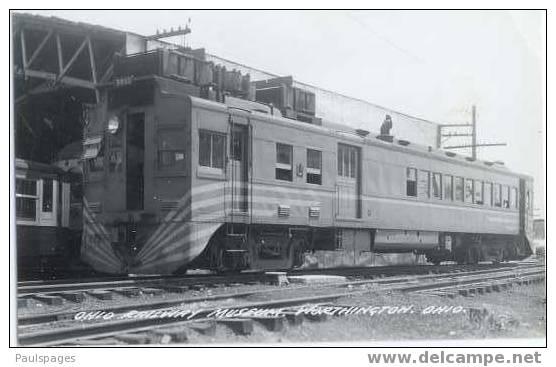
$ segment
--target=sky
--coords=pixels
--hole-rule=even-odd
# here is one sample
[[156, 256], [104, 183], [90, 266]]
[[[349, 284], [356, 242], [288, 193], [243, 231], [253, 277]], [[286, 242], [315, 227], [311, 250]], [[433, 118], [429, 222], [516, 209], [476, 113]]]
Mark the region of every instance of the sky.
[[[508, 146], [479, 148], [478, 159], [503, 161], [510, 169], [535, 176], [535, 214], [544, 217], [545, 207], [544, 185], [545, 75], [545, 24], [543, 11], [223, 11], [109, 11], [28, 11], [35, 14], [53, 15], [71, 20], [86, 22], [145, 35], [155, 34], [157, 29], [183, 26], [189, 22], [193, 32], [184, 39], [178, 38], [175, 42], [184, 42], [193, 48], [204, 47], [210, 53], [280, 75], [292, 75], [297, 80], [443, 124], [470, 122], [471, 105], [477, 105], [478, 142], [505, 142]], [[444, 145], [462, 143], [453, 138]]]

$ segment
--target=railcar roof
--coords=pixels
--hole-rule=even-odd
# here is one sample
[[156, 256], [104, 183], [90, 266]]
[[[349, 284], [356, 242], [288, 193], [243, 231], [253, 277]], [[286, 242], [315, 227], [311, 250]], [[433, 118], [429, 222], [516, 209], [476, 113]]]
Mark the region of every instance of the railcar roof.
[[400, 139], [393, 138], [392, 143], [379, 139], [379, 134], [371, 132], [365, 137], [357, 134], [356, 129], [349, 126], [328, 121], [323, 121], [322, 125], [315, 125], [274, 115], [268, 114], [253, 110], [249, 111], [235, 108], [225, 104], [195, 97], [190, 97], [194, 105], [203, 106], [207, 108], [225, 110], [229, 107], [239, 110], [276, 123], [287, 124], [293, 127], [318, 132], [325, 134], [344, 138], [360, 144], [374, 145], [389, 149], [406, 152], [412, 152], [420, 155], [432, 157], [449, 162], [462, 164], [472, 167], [485, 169], [504, 174], [510, 174], [529, 179], [533, 179], [529, 175], [517, 173], [510, 170], [502, 163], [482, 160], [473, 160], [468, 157], [448, 151]]
[[15, 158], [15, 166], [16, 170], [21, 170], [41, 172], [45, 173], [64, 174], [64, 171], [60, 168], [54, 165], [33, 161], [23, 159], [19, 158]]

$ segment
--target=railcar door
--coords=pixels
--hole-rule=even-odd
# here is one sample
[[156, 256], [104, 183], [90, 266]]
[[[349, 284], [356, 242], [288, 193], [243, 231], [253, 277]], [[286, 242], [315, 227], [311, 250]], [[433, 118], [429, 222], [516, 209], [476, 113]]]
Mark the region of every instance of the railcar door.
[[145, 144], [145, 117], [143, 113], [135, 113], [127, 116], [126, 127], [126, 210], [143, 210], [144, 200], [144, 164], [145, 158], [144, 154]]
[[360, 173], [361, 169], [360, 154], [360, 148], [344, 144], [338, 144], [338, 172], [336, 184], [337, 198], [337, 216], [341, 218], [360, 218]]
[[249, 209], [249, 173], [250, 159], [249, 128], [248, 119], [243, 117], [233, 116], [230, 115], [231, 142], [230, 143], [230, 163], [231, 207], [233, 212], [247, 213]]
[[58, 182], [51, 178], [44, 178], [38, 182], [41, 182], [39, 195], [40, 199], [39, 206], [40, 204], [39, 213], [39, 222], [41, 226], [57, 226], [58, 196]]

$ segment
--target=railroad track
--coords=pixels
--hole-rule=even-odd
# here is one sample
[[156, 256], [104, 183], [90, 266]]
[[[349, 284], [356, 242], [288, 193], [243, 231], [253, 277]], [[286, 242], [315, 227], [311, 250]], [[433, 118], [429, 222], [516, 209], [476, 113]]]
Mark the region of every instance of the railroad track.
[[[265, 271], [252, 271], [248, 272], [225, 274], [203, 274], [159, 276], [130, 276], [83, 279], [68, 279], [49, 281], [30, 281], [18, 282], [18, 296], [31, 297], [39, 294], [44, 295], [59, 294], [65, 292], [86, 292], [92, 290], [111, 290], [120, 288], [158, 286], [170, 285], [175, 286], [198, 286], [219, 284], [223, 285], [237, 283], [264, 282], [268, 280]], [[370, 267], [327, 268], [321, 269], [315, 268], [287, 270], [278, 270], [292, 275], [327, 274], [364, 277], [385, 276], [436, 273], [442, 273], [521, 266], [528, 265], [520, 263], [506, 263], [496, 265], [488, 264], [466, 265], [443, 265], [439, 266], [429, 265], [405, 265]]]
[[[299, 307], [308, 304], [326, 304], [350, 296], [376, 292], [405, 292], [432, 293], [438, 295], [463, 294], [464, 289], [470, 293], [483, 293], [500, 290], [514, 283], [527, 283], [541, 281], [544, 277], [544, 267], [530, 264], [522, 266], [495, 268], [454, 273], [403, 276], [375, 279], [359, 279], [338, 283], [289, 287], [278, 287], [233, 294], [223, 294], [202, 299], [195, 297], [187, 299], [138, 305], [123, 305], [94, 310], [89, 312], [107, 312], [114, 315], [109, 321], [92, 320], [88, 322], [81, 322], [76, 326], [71, 313], [63, 313], [19, 318], [19, 341], [21, 345], [39, 346], [98, 343], [109, 343], [110, 339], [128, 344], [141, 343], [179, 342], [183, 341], [185, 330], [195, 330], [202, 333], [212, 333], [218, 324], [232, 329], [238, 334], [248, 334], [256, 322], [270, 330], [277, 331], [282, 329], [285, 323], [296, 324], [312, 315], [299, 314]], [[223, 307], [228, 309], [285, 308], [281, 314], [269, 316], [234, 317], [214, 318], [214, 313]], [[184, 321], [184, 317], [129, 318], [131, 311], [135, 315], [142, 310], [161, 312], [184, 312], [192, 305], [198, 305], [200, 301], [205, 303], [202, 307], [192, 308], [196, 316]], [[48, 323], [48, 329], [37, 330], [33, 327], [41, 323]], [[312, 295], [307, 297], [308, 289]], [[217, 303], [224, 300], [228, 302]]]

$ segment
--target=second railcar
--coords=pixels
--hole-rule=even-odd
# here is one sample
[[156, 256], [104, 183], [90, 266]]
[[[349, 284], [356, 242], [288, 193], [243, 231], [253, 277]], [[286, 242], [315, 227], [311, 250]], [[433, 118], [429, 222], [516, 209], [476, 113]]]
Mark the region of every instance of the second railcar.
[[56, 166], [22, 159], [15, 159], [15, 187], [16, 241], [17, 265], [18, 273], [21, 278], [33, 278], [37, 276], [59, 275], [65, 273], [73, 260], [79, 257], [81, 234], [81, 176], [66, 172]]

